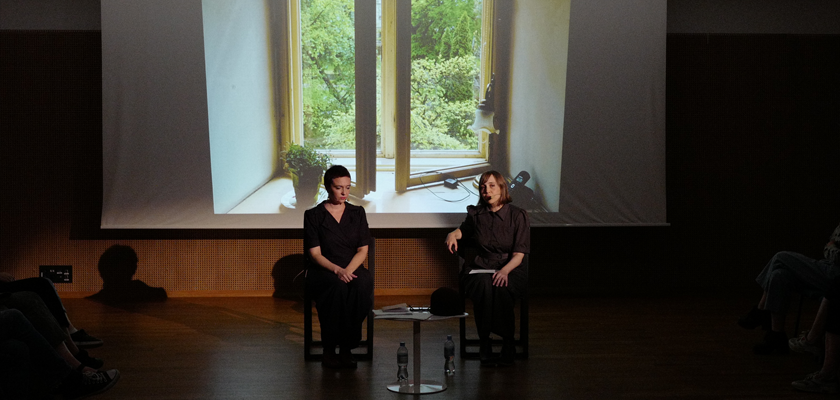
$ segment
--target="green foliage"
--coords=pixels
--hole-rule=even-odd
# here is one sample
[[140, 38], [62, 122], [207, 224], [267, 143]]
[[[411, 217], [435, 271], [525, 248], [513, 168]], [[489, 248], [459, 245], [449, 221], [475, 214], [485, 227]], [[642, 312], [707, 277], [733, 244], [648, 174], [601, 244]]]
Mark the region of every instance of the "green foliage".
[[474, 86], [478, 71], [478, 61], [473, 44], [480, 33], [481, 0], [412, 0], [412, 24], [415, 30], [412, 36], [411, 121], [411, 149], [447, 150], [476, 149], [477, 137], [469, 127], [473, 120], [477, 98]]
[[475, 31], [473, 31], [473, 20], [464, 12], [458, 21], [457, 25], [445, 33], [443, 40], [444, 41], [440, 56], [443, 59], [458, 57], [475, 56], [476, 52], [473, 48], [474, 38], [477, 36]]
[[[469, 128], [472, 122], [477, 102], [476, 81], [478, 66], [476, 39], [480, 34], [480, 0], [412, 0], [412, 22], [415, 32], [412, 36], [411, 120], [412, 148], [445, 150], [458, 149], [475, 149], [477, 145], [476, 135]], [[304, 141], [316, 148], [355, 149], [355, 109], [353, 0], [301, 0], [304, 74]]]
[[325, 138], [323, 143], [326, 148], [337, 149], [350, 149], [355, 148], [355, 105], [350, 110], [337, 112], [330, 116], [325, 122], [326, 133]]
[[[425, 150], [454, 150], [475, 149], [477, 145], [477, 137], [469, 127], [473, 120], [477, 102], [473, 89], [473, 83], [478, 71], [478, 65], [475, 57], [467, 56], [440, 61], [425, 59], [415, 60], [412, 64], [411, 95], [411, 148]], [[323, 122], [326, 129], [323, 143], [330, 148], [353, 148], [355, 141], [355, 106], [349, 110], [335, 113]]]
[[477, 145], [477, 135], [468, 127], [472, 123], [471, 119], [475, 112], [475, 104], [471, 102], [456, 102], [452, 103], [442, 103], [438, 107], [430, 108], [419, 107], [411, 109], [411, 148], [417, 150], [458, 150], [475, 149]]
[[475, 133], [469, 129], [473, 119], [477, 100], [472, 89], [474, 80], [478, 72], [478, 62], [473, 56], [463, 56], [444, 60], [419, 59], [412, 62], [411, 97], [411, 140], [413, 149], [475, 149], [477, 139]]
[[332, 162], [332, 158], [327, 154], [320, 153], [310, 146], [303, 146], [296, 144], [290, 144], [289, 148], [283, 155], [287, 166], [289, 170], [298, 175], [305, 174], [321, 174], [329, 168]]
[[354, 4], [354, 0], [301, 0], [301, 25], [304, 97], [304, 134], [306, 142], [322, 147], [325, 142], [325, 135], [329, 128], [327, 122], [333, 115], [345, 113], [352, 109], [355, 101], [355, 79]]
[[[412, 59], [448, 57], [452, 55], [452, 50], [446, 50], [443, 56], [444, 49], [452, 46], [452, 40], [447, 41], [444, 37], [461, 23], [461, 18], [465, 15], [463, 30], [467, 32], [480, 32], [479, 22], [481, 13], [480, 1], [474, 0], [412, 0], [412, 24], [414, 31], [412, 37]], [[470, 44], [472, 41], [472, 35], [470, 35]], [[459, 52], [453, 55], [463, 55]]]

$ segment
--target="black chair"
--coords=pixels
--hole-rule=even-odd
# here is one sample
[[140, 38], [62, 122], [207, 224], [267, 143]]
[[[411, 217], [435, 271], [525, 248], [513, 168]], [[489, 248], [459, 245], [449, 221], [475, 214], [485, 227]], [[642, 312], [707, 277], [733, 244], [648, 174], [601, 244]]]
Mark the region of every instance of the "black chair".
[[[323, 343], [319, 340], [313, 340], [313, 325], [312, 310], [314, 305], [314, 301], [305, 285], [303, 306], [304, 318], [304, 359], [307, 361], [322, 361], [323, 353], [313, 353], [312, 349], [320, 347], [323, 352]], [[374, 320], [374, 315], [372, 311], [367, 316], [366, 338], [360, 342], [359, 349], [366, 349], [365, 353], [354, 353], [355, 358], [363, 360], [372, 360], [373, 354]], [[373, 280], [375, 281], [375, 238], [371, 237], [368, 252], [367, 267]], [[373, 301], [373, 293], [371, 293], [371, 300]]]
[[[519, 299], [520, 307], [520, 313], [519, 317], [520, 321], [518, 338], [515, 338], [516, 353], [515, 359], [528, 359], [529, 349], [529, 309], [528, 292], [526, 290]], [[474, 336], [470, 337], [467, 336], [467, 318], [459, 318], [459, 337], [460, 355], [462, 359], [479, 359], [479, 353], [480, 339]], [[468, 243], [459, 243], [459, 249], [458, 254], [460, 258], [459, 263], [462, 271], [466, 254], [472, 254]], [[462, 303], [468, 313], [473, 311], [466, 309], [466, 295], [462, 284], [459, 284], [459, 291], [461, 294]], [[492, 339], [492, 346], [501, 346], [503, 342], [502, 339]], [[527, 253], [523, 261], [522, 266], [527, 266], [529, 261]], [[475, 350], [468, 350], [468, 348], [475, 348]]]

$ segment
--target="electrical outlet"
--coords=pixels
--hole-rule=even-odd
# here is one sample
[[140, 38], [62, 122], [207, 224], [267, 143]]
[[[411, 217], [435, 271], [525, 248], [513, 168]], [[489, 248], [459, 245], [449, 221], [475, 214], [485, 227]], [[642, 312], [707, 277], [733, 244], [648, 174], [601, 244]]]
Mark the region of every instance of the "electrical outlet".
[[40, 265], [40, 276], [46, 278], [50, 279], [54, 283], [72, 283], [72, 266], [68, 265]]

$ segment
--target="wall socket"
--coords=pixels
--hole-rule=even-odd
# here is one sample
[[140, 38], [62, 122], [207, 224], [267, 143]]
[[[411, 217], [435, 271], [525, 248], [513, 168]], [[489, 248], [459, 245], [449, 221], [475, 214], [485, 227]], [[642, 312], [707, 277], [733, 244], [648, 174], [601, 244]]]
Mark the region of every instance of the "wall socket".
[[68, 265], [40, 265], [40, 276], [46, 278], [50, 279], [54, 283], [72, 283], [72, 266]]

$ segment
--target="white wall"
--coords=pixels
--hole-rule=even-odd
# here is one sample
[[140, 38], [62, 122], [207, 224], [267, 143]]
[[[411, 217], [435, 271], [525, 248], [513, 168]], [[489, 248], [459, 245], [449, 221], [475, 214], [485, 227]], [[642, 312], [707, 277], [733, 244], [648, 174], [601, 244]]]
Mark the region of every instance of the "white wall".
[[560, 188], [560, 172], [563, 136], [569, 32], [570, 0], [527, 0], [516, 2], [514, 9], [511, 58], [511, 70], [509, 131], [501, 134], [509, 136], [510, 148], [510, 176], [514, 176], [521, 171], [529, 171], [532, 180], [527, 184], [535, 189], [542, 203], [552, 212], [558, 212]]
[[275, 169], [277, 150], [277, 140], [273, 104], [272, 80], [270, 74], [270, 43], [266, 7], [263, 1], [243, 0], [203, 0], [203, 10], [210, 144], [214, 206], [215, 213], [226, 213], [270, 179]]

